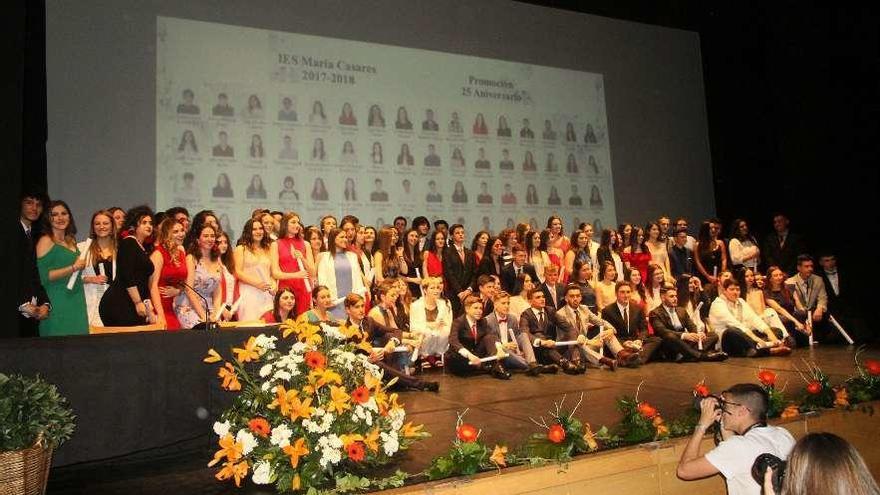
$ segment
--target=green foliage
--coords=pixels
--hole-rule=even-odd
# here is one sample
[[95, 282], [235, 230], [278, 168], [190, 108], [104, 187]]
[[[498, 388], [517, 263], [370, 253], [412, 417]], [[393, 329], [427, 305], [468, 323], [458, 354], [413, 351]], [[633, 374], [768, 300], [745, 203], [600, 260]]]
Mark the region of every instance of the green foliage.
[[809, 393], [806, 389], [802, 392], [799, 409], [801, 412], [814, 411], [824, 408], [834, 408], [835, 393], [830, 384], [829, 377], [822, 371], [815, 368], [812, 373], [812, 377], [821, 387], [819, 393], [813, 394]]
[[617, 399], [616, 409], [623, 415], [622, 422], [613, 428], [614, 434], [622, 442], [627, 444], [649, 442], [655, 440], [656, 430], [651, 419], [645, 417], [639, 413], [638, 408], [639, 403], [633, 396], [624, 396]]
[[427, 471], [429, 479], [434, 480], [452, 476], [468, 476], [494, 466], [489, 462], [490, 450], [481, 442], [477, 441], [466, 443], [459, 440], [455, 440], [452, 447], [448, 453], [433, 459], [431, 464]]
[[770, 418], [778, 418], [787, 405], [788, 401], [782, 391], [771, 385], [772, 386], [762, 386], [768, 394], [768, 400], [769, 398], [767, 416]]
[[693, 432], [699, 420], [700, 414], [698, 410], [691, 408], [682, 415], [672, 419], [668, 424], [671, 438], [679, 437], [690, 436]]
[[47, 447], [55, 449], [71, 437], [75, 427], [73, 414], [67, 400], [59, 394], [55, 386], [46, 382], [40, 378], [0, 374], [0, 452], [21, 450], [33, 446], [40, 436]]

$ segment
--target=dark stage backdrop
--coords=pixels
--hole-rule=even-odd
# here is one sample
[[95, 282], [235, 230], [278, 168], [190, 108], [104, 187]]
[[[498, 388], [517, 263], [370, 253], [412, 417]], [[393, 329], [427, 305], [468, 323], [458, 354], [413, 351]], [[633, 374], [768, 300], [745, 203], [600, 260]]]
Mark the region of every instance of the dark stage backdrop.
[[[456, 2], [385, 0], [375, 2], [325, 1], [321, 2], [256, 0], [251, 2], [175, 1], [67, 2], [47, 1], [48, 169], [50, 193], [68, 200], [80, 222], [98, 207], [154, 201], [156, 178], [156, 37], [157, 15], [423, 49], [603, 74], [617, 217], [641, 223], [662, 213], [699, 218], [715, 213], [698, 36], [691, 32], [579, 14], [506, 1]], [[236, 53], [229, 53], [229, 70], [236, 71]], [[337, 203], [332, 214], [342, 209]]]

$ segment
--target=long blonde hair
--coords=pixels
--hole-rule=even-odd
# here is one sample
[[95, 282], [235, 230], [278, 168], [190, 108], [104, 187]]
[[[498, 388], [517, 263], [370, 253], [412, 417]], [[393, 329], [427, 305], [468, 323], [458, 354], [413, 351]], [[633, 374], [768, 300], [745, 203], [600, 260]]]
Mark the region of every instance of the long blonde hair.
[[815, 494], [832, 495], [880, 495], [880, 489], [858, 451], [844, 439], [832, 433], [811, 433], [800, 439], [794, 447], [789, 456], [782, 493], [788, 495], [811, 495]]
[[115, 221], [111, 212], [107, 210], [99, 210], [92, 214], [90, 223], [89, 238], [93, 240], [89, 249], [89, 257], [92, 263], [101, 259], [101, 251], [97, 241], [97, 235], [94, 229], [94, 222], [97, 217], [101, 215], [106, 216], [110, 221], [111, 232], [109, 237], [112, 250], [110, 260], [116, 259], [117, 247], [118, 243], [117, 232]]

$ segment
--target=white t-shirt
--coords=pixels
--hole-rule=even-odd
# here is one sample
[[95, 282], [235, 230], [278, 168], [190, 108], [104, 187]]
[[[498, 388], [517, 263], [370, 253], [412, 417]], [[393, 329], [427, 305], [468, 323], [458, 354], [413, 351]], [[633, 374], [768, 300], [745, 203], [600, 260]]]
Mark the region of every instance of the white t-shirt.
[[773, 454], [782, 460], [786, 460], [795, 443], [795, 439], [785, 428], [772, 426], [751, 428], [745, 435], [732, 437], [720, 443], [717, 447], [706, 454], [706, 459], [719, 470], [726, 480], [729, 495], [761, 495], [762, 487], [751, 477], [751, 469], [755, 460], [760, 454], [767, 453]]

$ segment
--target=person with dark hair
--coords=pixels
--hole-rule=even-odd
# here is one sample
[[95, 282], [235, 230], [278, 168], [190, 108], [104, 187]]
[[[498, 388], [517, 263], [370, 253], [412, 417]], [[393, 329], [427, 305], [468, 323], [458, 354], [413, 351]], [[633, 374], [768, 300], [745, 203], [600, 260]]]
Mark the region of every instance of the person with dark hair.
[[[721, 394], [721, 400], [708, 396], [700, 401], [700, 417], [694, 431], [681, 456], [676, 475], [683, 480], [696, 480], [720, 474], [725, 478], [728, 494], [733, 495], [753, 494], [760, 495], [761, 487], [751, 476], [753, 462], [761, 454], [770, 453], [783, 460], [787, 459], [796, 441], [791, 434], [782, 427], [766, 425], [769, 402], [767, 392], [758, 384], [736, 384]], [[714, 449], [704, 455], [700, 455], [700, 445], [713, 424], [720, 432], [721, 440]], [[819, 491], [810, 493], [828, 493]]]
[[289, 97], [286, 96], [282, 98], [282, 108], [278, 110], [277, 121], [285, 121], [292, 122], [297, 121], [297, 113], [293, 105], [293, 100]]
[[228, 95], [225, 93], [219, 93], [217, 99], [217, 104], [214, 105], [212, 109], [212, 115], [218, 117], [234, 117], [234, 108], [229, 105]]
[[797, 273], [785, 281], [785, 285], [794, 296], [797, 308], [795, 316], [803, 319], [808, 329], [815, 332], [816, 337], [822, 341], [832, 336], [828, 331], [828, 298], [822, 278], [814, 274], [814, 262], [812, 256], [806, 254], [802, 254], [797, 257]]
[[789, 218], [784, 213], [777, 213], [772, 217], [774, 232], [767, 235], [761, 248], [761, 252], [765, 266], [778, 265], [789, 277], [795, 273], [797, 257], [801, 254], [808, 252], [806, 244], [800, 235], [789, 230]]
[[364, 277], [360, 267], [359, 258], [353, 251], [348, 250], [349, 244], [348, 238], [343, 231], [334, 227], [330, 231], [328, 237], [328, 249], [320, 254], [317, 261], [317, 282], [329, 290], [331, 302], [330, 312], [335, 319], [342, 319], [345, 315], [345, 309], [341, 303], [346, 296], [351, 293], [363, 296], [367, 294]]
[[298, 315], [296, 313], [296, 297], [293, 291], [289, 288], [279, 288], [274, 297], [274, 301], [273, 308], [262, 315], [260, 320], [266, 323], [283, 323], [289, 319], [295, 320]]
[[740, 296], [740, 283], [731, 277], [723, 282], [718, 297], [712, 302], [709, 315], [710, 327], [721, 336], [721, 349], [729, 355], [740, 357], [753, 357], [771, 355], [782, 356], [790, 354], [791, 350], [761, 318], [751, 308]]
[[[613, 325], [593, 313], [587, 306], [582, 304], [580, 288], [577, 284], [568, 284], [564, 290], [564, 302], [555, 315], [555, 323], [566, 340], [578, 340], [578, 345], [570, 347], [573, 361], [585, 360], [598, 367], [605, 366], [612, 371], [616, 370], [619, 361], [626, 365], [633, 363], [638, 360], [638, 353], [624, 348], [616, 337]], [[600, 350], [607, 347], [614, 359], [606, 357]], [[573, 356], [574, 352], [581, 354], [576, 360]]]
[[704, 283], [716, 283], [718, 274], [728, 269], [728, 262], [727, 249], [724, 243], [719, 238], [721, 227], [720, 220], [713, 218], [702, 223], [698, 234], [698, 239], [694, 248], [694, 259], [697, 270], [695, 275], [699, 276]]
[[679, 361], [724, 361], [727, 357], [726, 353], [713, 351], [719, 339], [716, 334], [702, 332], [690, 317], [686, 309], [678, 306], [678, 291], [674, 285], [666, 284], [661, 289], [662, 304], [653, 309], [649, 315], [649, 322], [655, 332], [662, 340], [664, 346], [672, 359]]
[[503, 244], [500, 238], [496, 237], [491, 237], [486, 244], [486, 249], [477, 267], [476, 276], [487, 275], [496, 277], [500, 280], [504, 266], [503, 257]]
[[168, 330], [178, 330], [182, 328], [174, 309], [174, 302], [178, 295], [182, 293], [184, 288], [182, 284], [188, 277], [187, 266], [185, 261], [186, 253], [183, 243], [186, 234], [181, 223], [177, 222], [173, 217], [168, 216], [158, 224], [155, 247], [150, 256], [154, 266], [154, 275], [151, 279], [151, 301], [155, 302], [160, 326]]
[[446, 233], [442, 230], [434, 230], [425, 245], [422, 269], [424, 277], [438, 277], [443, 278], [443, 262], [444, 252], [447, 246], [446, 239]]
[[[463, 298], [462, 304], [464, 314], [453, 321], [449, 338], [449, 348], [445, 355], [445, 362], [451, 373], [461, 376], [466, 376], [481, 372], [489, 372], [494, 378], [506, 380], [511, 378], [510, 373], [504, 369], [502, 362], [505, 352], [498, 339], [497, 334], [491, 331], [483, 318], [483, 304], [478, 296], [471, 294]], [[479, 359], [496, 355], [499, 359], [485, 364]]]
[[188, 232], [190, 227], [190, 215], [188, 210], [184, 207], [179, 206], [175, 206], [165, 211], [167, 217], [172, 218], [183, 226], [185, 232]]
[[212, 148], [212, 155], [215, 157], [226, 157], [230, 158], [234, 157], [234, 148], [228, 144], [228, 135], [226, 131], [220, 131], [218, 134], [219, 143]]
[[618, 235], [616, 231], [607, 228], [602, 230], [599, 246], [596, 252], [597, 280], [601, 282], [605, 264], [610, 262], [614, 267], [617, 280], [623, 280], [624, 267], [622, 259], [618, 251]]
[[234, 250], [234, 262], [235, 276], [239, 283], [239, 298], [238, 321], [257, 321], [272, 305], [272, 299], [277, 288], [276, 282], [271, 275], [271, 262], [270, 248], [271, 242], [261, 221], [257, 218], [251, 218], [245, 222], [241, 235]]
[[[223, 305], [222, 297], [221, 280], [223, 276], [223, 266], [220, 260], [220, 253], [216, 246], [218, 227], [209, 223], [201, 223], [197, 234], [184, 246], [187, 253], [185, 260], [186, 264], [186, 284], [174, 304], [174, 310], [181, 328], [188, 329], [214, 321], [220, 314], [215, 315], [215, 310]], [[228, 311], [223, 311], [225, 320], [230, 318]]]
[[199, 107], [194, 102], [194, 92], [190, 89], [187, 88], [182, 91], [183, 102], [178, 104], [177, 109], [177, 113], [181, 114], [190, 115], [199, 115], [200, 111]]
[[399, 106], [397, 113], [397, 117], [395, 123], [395, 128], [399, 130], [412, 130], [413, 126], [411, 121], [409, 120], [406, 108], [403, 106]]
[[630, 367], [649, 362], [655, 355], [659, 349], [661, 342], [660, 338], [648, 334], [647, 320], [641, 306], [633, 302], [632, 295], [633, 290], [631, 282], [621, 281], [615, 284], [615, 291], [616, 301], [605, 306], [601, 312], [602, 319], [608, 322], [614, 327], [617, 337], [621, 342], [624, 348], [634, 352], [638, 355], [638, 359], [634, 359], [627, 363]]
[[647, 269], [652, 260], [652, 256], [646, 242], [645, 232], [644, 229], [635, 227], [630, 236], [630, 244], [623, 248], [623, 252], [621, 257], [628, 271], [635, 270], [639, 271], [643, 280], [647, 279]]
[[447, 297], [452, 305], [454, 315], [459, 316], [463, 314], [462, 300], [473, 292], [472, 286], [476, 269], [476, 264], [473, 252], [464, 245], [465, 234], [464, 227], [459, 224], [454, 224], [450, 230], [452, 244], [444, 250], [442, 260], [443, 272]]
[[[556, 324], [555, 309], [547, 306], [544, 294], [540, 289], [533, 287], [525, 293], [529, 306], [521, 312], [519, 319], [519, 328], [523, 331], [528, 333], [535, 356], [539, 363], [543, 365], [555, 365], [566, 373], [575, 375], [583, 373], [585, 369], [580, 366], [569, 358], [573, 354], [566, 348], [556, 348], [556, 341], [569, 340], [570, 335], [563, 333]], [[529, 274], [523, 274], [523, 278], [530, 278]]]
[[748, 268], [756, 271], [760, 260], [760, 252], [757, 241], [751, 234], [749, 230], [748, 224], [744, 219], [737, 218], [732, 223], [730, 231], [728, 246], [730, 258], [730, 263], [734, 272], [738, 272]]
[[[302, 314], [297, 318], [297, 322], [307, 322], [314, 325], [318, 325], [324, 323], [333, 326], [337, 326], [340, 322], [330, 313], [330, 309], [336, 304], [333, 299], [329, 288], [322, 285], [316, 285], [312, 290], [310, 294], [311, 302], [311, 309]], [[341, 237], [346, 238], [343, 234]]]
[[295, 316], [301, 314], [308, 310], [310, 299], [309, 290], [311, 286], [309, 279], [315, 275], [316, 271], [311, 249], [309, 249], [303, 236], [303, 228], [300, 217], [295, 213], [289, 212], [283, 216], [280, 225], [279, 240], [270, 247], [270, 252], [273, 262], [273, 271], [279, 275], [279, 288], [288, 288], [293, 291], [296, 303]]
[[44, 208], [48, 203], [48, 197], [41, 191], [34, 189], [23, 191], [20, 197], [20, 210], [19, 221], [15, 228], [15, 234], [10, 242], [16, 242], [10, 247], [16, 251], [19, 257], [19, 267], [16, 278], [13, 282], [16, 286], [18, 293], [14, 302], [20, 314], [18, 321], [17, 334], [14, 329], [2, 336], [37, 337], [39, 322], [49, 317], [51, 306], [48, 296], [40, 278], [35, 255], [35, 245], [40, 236], [41, 225], [40, 221]]
[[[527, 263], [527, 254], [525, 248], [520, 244], [516, 244], [513, 249], [512, 253], [513, 257], [512, 262], [502, 269], [501, 276], [501, 285], [502, 289], [509, 293], [517, 294], [522, 290], [517, 284], [517, 278], [523, 273], [528, 274], [535, 283], [539, 280], [537, 275], [533, 266]], [[556, 307], [554, 303], [553, 307]]]
[[686, 228], [677, 228], [672, 237], [672, 244], [668, 250], [671, 274], [674, 279], [678, 279], [682, 274], [693, 275], [695, 268], [692, 251], [687, 248], [687, 232]]
[[[51, 313], [47, 318], [40, 320], [39, 329], [40, 336], [52, 336], [88, 334], [89, 327], [83, 283], [78, 274], [86, 265], [77, 246], [75, 236], [77, 231], [73, 217], [67, 204], [63, 201], [56, 200], [49, 203], [43, 217], [43, 233], [36, 245], [36, 263], [42, 285], [52, 303]], [[73, 276], [74, 282], [72, 290], [67, 289], [68, 281]]]
[[153, 235], [153, 212], [148, 206], [137, 206], [128, 211], [123, 226], [123, 238], [119, 241], [116, 278], [111, 282], [99, 305], [99, 312], [104, 326], [134, 326], [143, 325], [156, 319], [155, 308], [159, 301], [151, 302], [153, 312], [147, 308], [146, 301], [150, 301], [150, 280], [154, 272], [154, 266], [149, 257], [148, 248], [144, 243]]
[[534, 139], [534, 131], [529, 128], [530, 124], [528, 118], [524, 118], [522, 121], [522, 127], [520, 131], [520, 138], [525, 139]]
[[424, 251], [431, 225], [429, 220], [423, 216], [417, 216], [412, 221], [411, 225], [412, 229], [416, 230], [419, 236], [418, 251]]
[[772, 481], [773, 477], [773, 468], [765, 474], [763, 487], [765, 495], [808, 495], [817, 494], [840, 495], [880, 495], [880, 488], [862, 457], [854, 447], [844, 439], [832, 433], [809, 433], [796, 442], [788, 457], [780, 492], [775, 491]]

